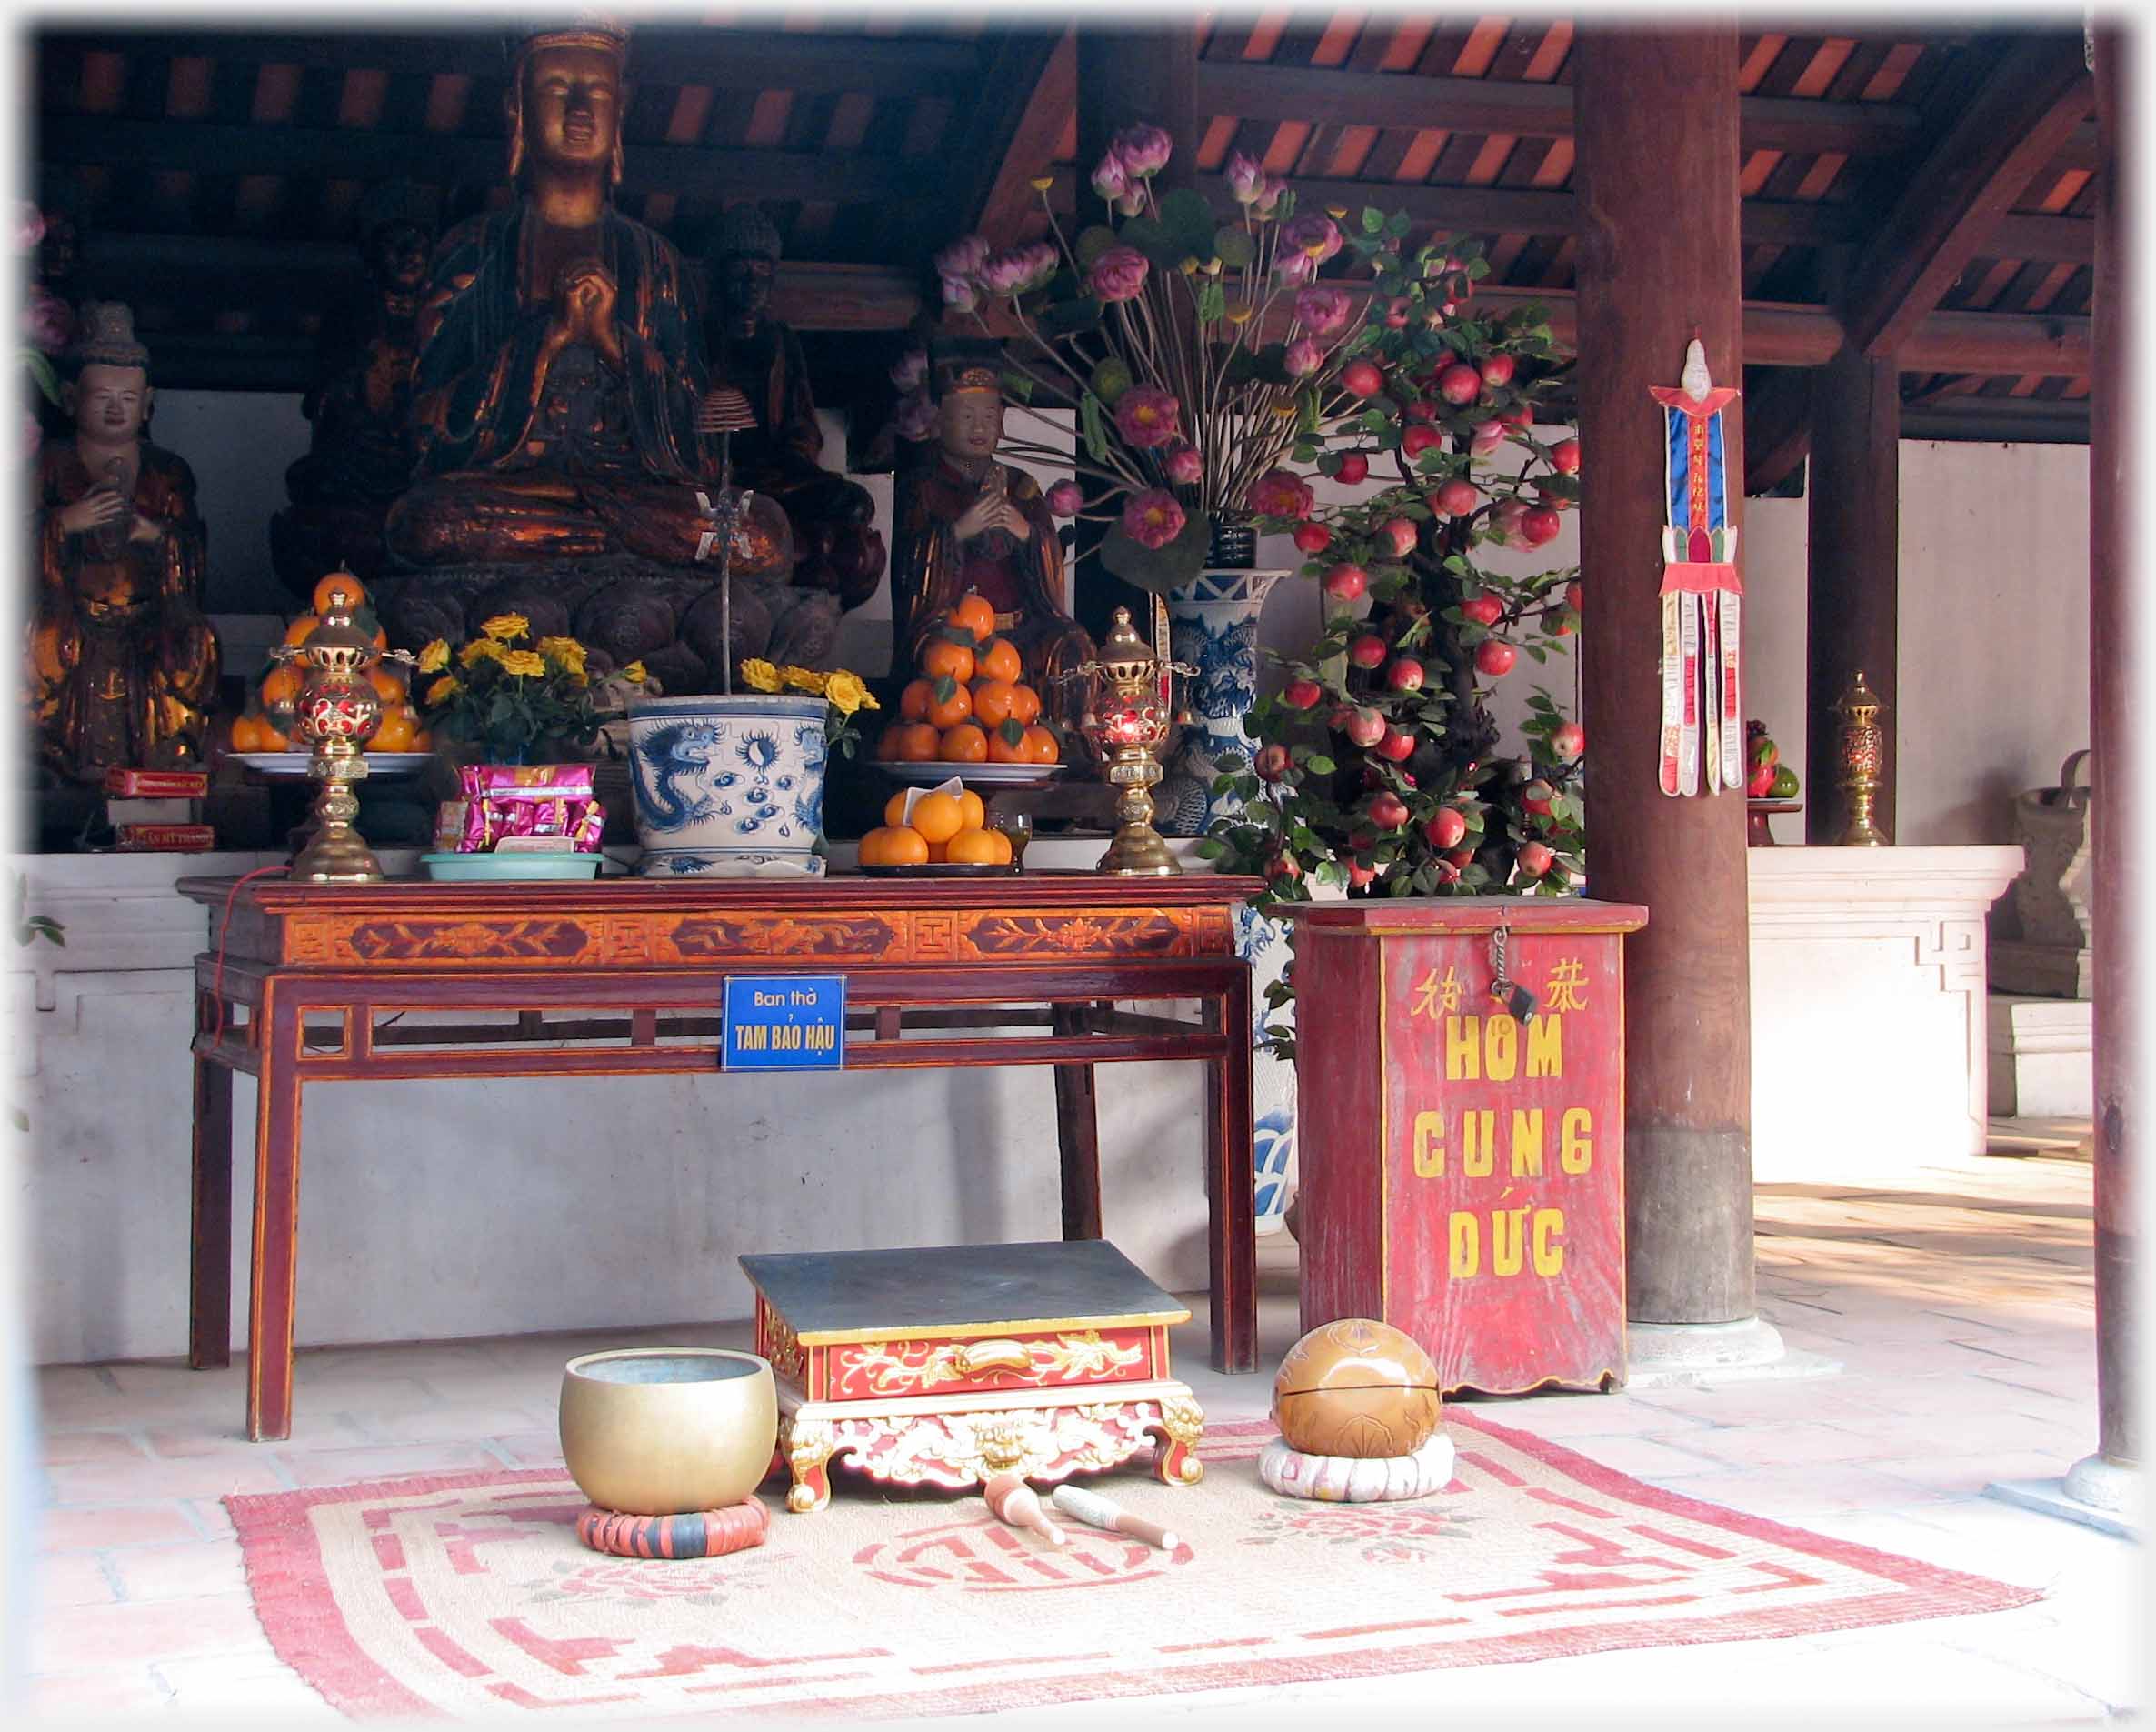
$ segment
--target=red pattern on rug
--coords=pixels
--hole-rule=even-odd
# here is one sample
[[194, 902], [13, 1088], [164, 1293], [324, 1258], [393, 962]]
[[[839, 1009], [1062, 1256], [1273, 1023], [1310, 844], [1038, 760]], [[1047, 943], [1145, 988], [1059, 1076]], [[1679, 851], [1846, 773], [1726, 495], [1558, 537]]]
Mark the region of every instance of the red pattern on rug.
[[1603, 1467], [1574, 1451], [1452, 1407], [1446, 1416], [1461, 1464], [1447, 1489], [1413, 1504], [1349, 1506], [1297, 1503], [1263, 1491], [1252, 1464], [1273, 1428], [1262, 1422], [1215, 1427], [1203, 1449], [1205, 1484], [1169, 1489], [1126, 1471], [1099, 1482], [1121, 1501], [1186, 1537], [1173, 1554], [1080, 1527], [1061, 1552], [990, 1518], [977, 1497], [896, 1493], [842, 1473], [830, 1508], [813, 1517], [774, 1516], [765, 1547], [714, 1559], [644, 1561], [591, 1553], [573, 1533], [584, 1501], [561, 1468], [450, 1475], [228, 1499], [258, 1614], [280, 1658], [352, 1717], [463, 1717], [508, 1707], [644, 1717], [718, 1709], [875, 1717], [931, 1715], [1513, 1662], [1619, 1648], [1762, 1638], [2008, 1608], [2041, 1598], [2041, 1591], [1967, 1575], [1708, 1505]]

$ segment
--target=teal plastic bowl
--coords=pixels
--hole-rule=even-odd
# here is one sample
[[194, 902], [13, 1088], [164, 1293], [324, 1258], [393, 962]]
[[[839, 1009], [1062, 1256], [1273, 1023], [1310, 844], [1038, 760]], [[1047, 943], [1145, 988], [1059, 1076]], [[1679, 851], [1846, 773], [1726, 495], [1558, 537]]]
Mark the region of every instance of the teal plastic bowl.
[[603, 856], [596, 853], [571, 852], [514, 852], [428, 853], [420, 856], [431, 878], [445, 881], [578, 880], [596, 876]]

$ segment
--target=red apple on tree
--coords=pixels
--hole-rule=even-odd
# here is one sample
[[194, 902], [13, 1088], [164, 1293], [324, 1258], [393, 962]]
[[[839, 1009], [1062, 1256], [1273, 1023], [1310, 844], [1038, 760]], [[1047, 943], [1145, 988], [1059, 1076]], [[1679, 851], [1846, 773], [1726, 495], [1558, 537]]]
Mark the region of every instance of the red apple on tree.
[[1383, 376], [1381, 369], [1367, 359], [1358, 358], [1349, 362], [1343, 369], [1340, 377], [1342, 387], [1355, 396], [1366, 398], [1377, 395], [1383, 387]]
[[1424, 682], [1425, 671], [1422, 663], [1412, 657], [1402, 656], [1396, 658], [1386, 667], [1384, 676], [1386, 685], [1392, 690], [1402, 692], [1420, 690]]
[[1447, 516], [1462, 516], [1473, 512], [1481, 502], [1481, 494], [1471, 480], [1455, 476], [1441, 484], [1427, 496], [1426, 501], [1433, 511]]
[[1297, 547], [1304, 553], [1313, 555], [1324, 551], [1331, 544], [1333, 538], [1331, 530], [1322, 524], [1305, 520], [1293, 530], [1293, 538]]
[[1504, 443], [1509, 431], [1501, 420], [1492, 419], [1475, 425], [1472, 430], [1471, 440], [1471, 452], [1476, 456], [1486, 456]]
[[1350, 890], [1362, 888], [1374, 880], [1377, 875], [1374, 867], [1364, 865], [1358, 861], [1350, 861], [1347, 867], [1347, 877]]
[[1494, 626], [1503, 614], [1503, 606], [1499, 597], [1487, 592], [1482, 592], [1464, 599], [1461, 605], [1461, 611], [1463, 617], [1478, 625], [1487, 627]]
[[1372, 822], [1382, 830], [1398, 829], [1406, 823], [1409, 814], [1406, 805], [1398, 796], [1388, 791], [1377, 795], [1369, 805], [1369, 815]]
[[1283, 702], [1294, 709], [1306, 711], [1314, 707], [1323, 696], [1323, 689], [1318, 682], [1305, 677], [1299, 677], [1291, 681], [1283, 687], [1281, 695]]
[[1385, 659], [1390, 650], [1384, 639], [1372, 634], [1363, 634], [1352, 641], [1348, 648], [1349, 659], [1356, 666], [1366, 669], [1378, 667]]
[[1534, 412], [1532, 403], [1522, 402], [1500, 415], [1501, 421], [1510, 428], [1522, 429], [1532, 425], [1534, 421]]
[[1417, 398], [1407, 405], [1403, 412], [1405, 418], [1411, 422], [1424, 423], [1433, 423], [1439, 415], [1439, 405], [1426, 398]]
[[1546, 816], [1551, 814], [1555, 791], [1550, 783], [1538, 777], [1527, 784], [1522, 791], [1522, 803], [1523, 809], [1532, 814]]
[[1530, 509], [1521, 520], [1521, 534], [1529, 546], [1541, 546], [1554, 538], [1561, 532], [1562, 525], [1557, 512], [1544, 506]]
[[1558, 474], [1569, 476], [1578, 473], [1581, 466], [1581, 446], [1577, 438], [1569, 438], [1551, 446], [1548, 455], [1551, 466]]
[[1463, 363], [1456, 363], [1444, 368], [1438, 375], [1436, 386], [1440, 395], [1447, 402], [1456, 405], [1462, 405], [1473, 402], [1483, 387], [1482, 376], [1477, 369]]
[[1585, 742], [1583, 726], [1576, 722], [1565, 722], [1554, 730], [1551, 737], [1552, 751], [1560, 760], [1568, 762], [1578, 759], [1583, 753]]
[[1492, 386], [1503, 386], [1513, 378], [1516, 369], [1516, 359], [1511, 353], [1499, 352], [1485, 357], [1480, 365], [1480, 375], [1482, 381]]
[[1343, 703], [1335, 706], [1328, 714], [1327, 724], [1334, 732], [1346, 733], [1359, 713], [1358, 706]]
[[1579, 580], [1573, 580], [1567, 587], [1564, 597], [1565, 605], [1576, 612], [1582, 612], [1583, 596], [1583, 583]]
[[1436, 879], [1441, 884], [1449, 884], [1458, 881], [1462, 869], [1449, 859], [1440, 859], [1434, 866]]
[[1344, 562], [1329, 567], [1322, 581], [1325, 593], [1336, 601], [1352, 602], [1362, 597], [1367, 587], [1367, 574], [1360, 566]]
[[1441, 808], [1422, 826], [1422, 833], [1432, 847], [1442, 852], [1452, 849], [1459, 846], [1466, 835], [1467, 826], [1465, 816], [1454, 807], [1445, 806]]
[[1344, 730], [1352, 743], [1362, 747], [1375, 746], [1385, 736], [1389, 726], [1382, 715], [1374, 709], [1357, 708]]
[[1530, 841], [1519, 849], [1517, 858], [1521, 870], [1532, 878], [1541, 878], [1551, 870], [1555, 861], [1554, 854], [1545, 844]]
[[1517, 660], [1517, 652], [1512, 646], [1501, 639], [1489, 638], [1477, 647], [1474, 663], [1480, 672], [1492, 677], [1502, 677], [1512, 670]]
[[1338, 480], [1351, 485], [1359, 484], [1366, 479], [1369, 472], [1368, 456], [1361, 452], [1350, 452], [1341, 457], [1337, 474]]
[[1415, 546], [1418, 534], [1417, 526], [1407, 518], [1392, 518], [1382, 525], [1378, 531], [1378, 538], [1388, 546], [1394, 558], [1405, 558]]
[[1405, 297], [1395, 297], [1388, 303], [1383, 321], [1386, 326], [1392, 329], [1404, 329], [1409, 322], [1410, 304]]
[[1404, 761], [1412, 756], [1417, 746], [1417, 740], [1412, 733], [1392, 727], [1374, 748], [1381, 756], [1396, 763]]
[[1270, 744], [1261, 748], [1254, 759], [1255, 773], [1263, 779], [1271, 782], [1277, 782], [1283, 779], [1292, 766], [1292, 757], [1287, 747], [1278, 744]]
[[1402, 450], [1411, 461], [1426, 450], [1442, 444], [1443, 435], [1433, 426], [1418, 424], [1408, 426], [1402, 435]]
[[1281, 852], [1270, 857], [1264, 866], [1264, 876], [1274, 882], [1290, 881], [1302, 877], [1303, 870], [1299, 862], [1290, 853]]
[[1452, 866], [1462, 870], [1473, 864], [1476, 851], [1472, 845], [1453, 848], [1444, 856]]

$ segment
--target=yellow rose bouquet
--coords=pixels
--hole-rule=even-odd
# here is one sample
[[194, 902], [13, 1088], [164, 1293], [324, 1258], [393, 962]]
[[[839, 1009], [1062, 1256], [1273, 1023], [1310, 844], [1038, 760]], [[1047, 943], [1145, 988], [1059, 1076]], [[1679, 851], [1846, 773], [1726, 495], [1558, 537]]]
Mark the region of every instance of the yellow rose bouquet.
[[859, 712], [881, 707], [858, 675], [843, 670], [827, 672], [794, 666], [777, 666], [766, 660], [751, 659], [742, 662], [739, 671], [741, 682], [754, 691], [774, 695], [791, 691], [823, 696], [827, 702], [826, 739], [832, 753], [852, 758], [859, 746], [856, 718]]
[[[534, 638], [526, 617], [506, 613], [484, 621], [480, 635], [454, 649], [444, 639], [429, 643], [418, 656], [415, 684], [429, 727], [488, 762], [532, 762], [562, 749], [581, 751], [591, 746], [598, 728], [585, 646], [573, 637], [549, 636]], [[621, 675], [641, 685], [642, 665], [634, 665]]]

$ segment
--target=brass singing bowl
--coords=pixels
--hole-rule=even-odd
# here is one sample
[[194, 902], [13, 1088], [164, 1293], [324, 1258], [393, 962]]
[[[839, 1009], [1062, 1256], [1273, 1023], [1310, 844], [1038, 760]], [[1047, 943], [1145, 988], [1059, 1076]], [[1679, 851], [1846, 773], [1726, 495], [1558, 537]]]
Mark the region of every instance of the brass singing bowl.
[[564, 1368], [559, 1412], [561, 1443], [567, 1469], [587, 1499], [604, 1509], [633, 1515], [663, 1516], [720, 1508], [742, 1502], [763, 1479], [772, 1462], [779, 1417], [770, 1363], [752, 1353], [709, 1347], [659, 1347], [603, 1351], [573, 1358]]

